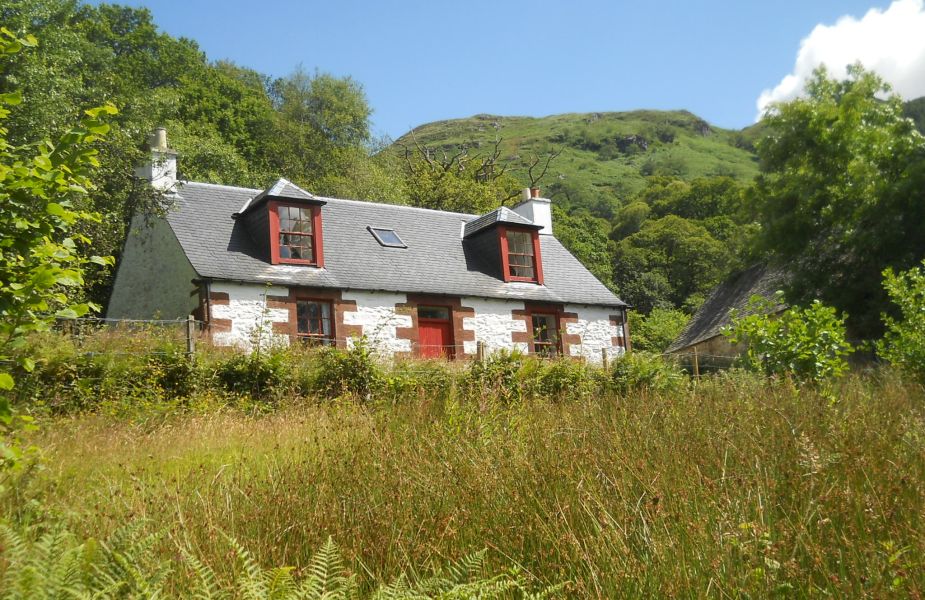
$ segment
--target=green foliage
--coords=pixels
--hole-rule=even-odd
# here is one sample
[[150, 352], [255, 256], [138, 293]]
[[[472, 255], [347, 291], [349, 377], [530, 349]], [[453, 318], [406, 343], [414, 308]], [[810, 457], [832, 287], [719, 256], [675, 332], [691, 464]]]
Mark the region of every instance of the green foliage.
[[612, 386], [618, 393], [625, 394], [647, 392], [679, 391], [687, 381], [685, 373], [675, 364], [669, 360], [659, 355], [646, 352], [631, 351], [615, 361], [612, 367], [611, 376]]
[[289, 371], [286, 351], [275, 348], [247, 353], [237, 351], [226, 361], [219, 363], [216, 373], [218, 379], [226, 389], [234, 393], [245, 394], [251, 398], [268, 401], [278, 397], [280, 391], [287, 387]]
[[504, 350], [490, 354], [484, 361], [474, 361], [470, 364], [463, 383], [466, 391], [471, 397], [496, 399], [504, 403], [510, 403], [520, 399], [522, 391], [517, 383], [517, 375], [523, 365], [524, 357], [520, 352], [508, 352]]
[[352, 347], [345, 349], [330, 347], [322, 347], [317, 356], [318, 363], [313, 384], [313, 389], [327, 398], [335, 398], [347, 395], [366, 400], [371, 399], [372, 395], [380, 390], [384, 383], [383, 375], [374, 353], [365, 339], [361, 338], [354, 341]]
[[898, 273], [889, 268], [883, 272], [884, 280], [883, 284], [892, 303], [898, 307], [901, 318], [897, 319], [887, 314], [882, 315], [887, 330], [883, 339], [878, 342], [878, 354], [925, 383], [925, 260], [923, 266]]
[[675, 309], [654, 307], [648, 315], [635, 311], [629, 312], [629, 321], [632, 343], [634, 350], [657, 353], [663, 352], [678, 336], [690, 320], [691, 316], [685, 312]]
[[553, 215], [554, 231], [557, 239], [596, 277], [606, 285], [613, 285], [613, 263], [611, 258], [613, 251], [613, 242], [608, 239], [610, 226], [607, 221], [584, 210], [573, 210], [570, 214], [553, 203]]
[[786, 264], [793, 277], [786, 291], [788, 300], [798, 305], [816, 298], [846, 313], [853, 333], [864, 337], [877, 335], [882, 327], [878, 317], [888, 298], [880, 285], [883, 268], [908, 269], [925, 257], [925, 237], [920, 234], [925, 217], [925, 139], [903, 113], [902, 102], [879, 77], [856, 64], [845, 81], [835, 81], [821, 68], [807, 84], [806, 96], [774, 107], [764, 120], [770, 134], [758, 146], [762, 171], [749, 195], [759, 209], [762, 223], [761, 240], [763, 247]]
[[[660, 219], [645, 222], [640, 231], [620, 241], [617, 245], [614, 261], [615, 282], [618, 290], [628, 302], [644, 312], [648, 312], [657, 307], [681, 306], [693, 294], [706, 294], [719, 281], [731, 259], [728, 249], [719, 242], [703, 227], [681, 217], [670, 215]], [[654, 275], [660, 276], [667, 285], [663, 296], [652, 296], [654, 292], [666, 287], [641, 278], [650, 278]]]
[[771, 375], [788, 375], [802, 381], [819, 382], [841, 375], [847, 368], [846, 356], [852, 352], [852, 347], [846, 340], [844, 318], [833, 308], [816, 301], [806, 308], [793, 307], [778, 315], [770, 314], [779, 301], [772, 301], [755, 296], [742, 314], [732, 313], [732, 326], [724, 332], [731, 342], [745, 344], [746, 349], [741, 362], [745, 368]]
[[172, 597], [217, 600], [244, 598], [255, 600], [358, 600], [362, 598], [406, 600], [485, 598], [558, 598], [564, 586], [551, 586], [535, 593], [528, 588], [523, 577], [513, 571], [486, 576], [484, 551], [465, 557], [426, 577], [402, 575], [391, 583], [382, 585], [370, 595], [362, 594], [355, 574], [349, 574], [338, 546], [329, 538], [311, 558], [302, 576], [291, 567], [262, 567], [248, 550], [234, 539], [228, 539], [234, 570], [230, 579], [223, 577], [187, 548], [180, 548], [180, 567], [188, 573], [183, 590], [170, 590], [165, 581], [171, 571], [170, 564], [160, 559], [155, 551], [159, 536], [142, 534], [138, 525], [123, 527], [103, 542], [90, 538], [83, 540], [59, 523], [53, 521], [42, 526], [18, 527], [0, 521], [0, 600], [71, 597], [140, 598]]
[[[82, 221], [99, 221], [99, 215], [75, 207], [94, 187], [88, 176], [98, 164], [97, 151], [90, 146], [110, 131], [104, 117], [117, 112], [111, 105], [87, 111], [79, 126], [67, 132], [56, 144], [46, 141], [18, 147], [10, 143], [5, 122], [14, 107], [22, 104], [23, 96], [18, 90], [0, 94], [0, 470], [14, 466], [22, 452], [17, 439], [20, 429], [28, 424], [24, 417], [12, 414], [8, 394], [15, 384], [9, 364], [18, 355], [18, 365], [28, 373], [35, 365], [31, 356], [16, 353], [30, 333], [48, 329], [56, 317], [78, 317], [97, 307], [89, 303], [75, 302], [73, 290], [83, 285], [84, 268], [91, 263], [106, 265], [111, 263], [110, 259], [97, 256], [85, 257], [85, 251], [90, 239], [76, 231]], [[5, 28], [0, 28], [0, 55], [7, 61], [26, 47], [35, 47], [36, 41], [33, 36], [17, 37]]]

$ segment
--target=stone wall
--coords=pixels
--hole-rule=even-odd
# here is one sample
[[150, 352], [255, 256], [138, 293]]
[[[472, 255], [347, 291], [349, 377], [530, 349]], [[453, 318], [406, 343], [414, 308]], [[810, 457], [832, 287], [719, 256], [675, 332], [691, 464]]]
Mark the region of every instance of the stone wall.
[[413, 355], [417, 352], [416, 307], [420, 304], [441, 304], [451, 307], [457, 356], [474, 357], [481, 341], [489, 354], [501, 350], [529, 352], [531, 343], [531, 311], [553, 311], [559, 314], [563, 354], [597, 363], [602, 360], [602, 351], [610, 357], [621, 356], [626, 346], [621, 314], [616, 309], [578, 305], [527, 305], [522, 301], [467, 297], [451, 299], [383, 292], [290, 289], [247, 284], [213, 283], [210, 289], [210, 303], [213, 340], [220, 345], [233, 345], [249, 350], [258, 339], [262, 344], [288, 343], [290, 334], [294, 332], [295, 302], [300, 298], [314, 298], [332, 302], [334, 309], [334, 330], [338, 346], [349, 347], [362, 335], [380, 355], [387, 356], [398, 354]]

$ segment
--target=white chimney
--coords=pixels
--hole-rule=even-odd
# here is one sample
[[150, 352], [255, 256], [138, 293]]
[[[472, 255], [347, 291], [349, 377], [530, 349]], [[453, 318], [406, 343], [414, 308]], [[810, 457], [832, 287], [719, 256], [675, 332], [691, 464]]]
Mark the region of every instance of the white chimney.
[[535, 187], [533, 188], [525, 188], [523, 192], [523, 200], [518, 204], [512, 208], [513, 211], [530, 220], [537, 225], [541, 225], [542, 229], [538, 230], [540, 235], [553, 235], [552, 224], [551, 203], [550, 199], [540, 197], [540, 189]]
[[149, 138], [150, 160], [136, 169], [136, 175], [140, 178], [148, 180], [155, 189], [167, 193], [176, 193], [177, 171], [177, 153], [168, 147], [166, 127], [158, 127]]

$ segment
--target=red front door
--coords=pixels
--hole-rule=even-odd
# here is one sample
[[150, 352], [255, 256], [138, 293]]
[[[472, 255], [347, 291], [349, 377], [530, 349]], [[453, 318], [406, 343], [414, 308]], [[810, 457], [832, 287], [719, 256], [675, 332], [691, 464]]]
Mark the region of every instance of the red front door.
[[427, 358], [452, 358], [454, 354], [454, 346], [452, 324], [449, 318], [449, 310], [443, 307], [419, 307], [419, 315], [427, 315], [435, 318], [430, 318], [419, 316], [419, 347], [421, 356]]

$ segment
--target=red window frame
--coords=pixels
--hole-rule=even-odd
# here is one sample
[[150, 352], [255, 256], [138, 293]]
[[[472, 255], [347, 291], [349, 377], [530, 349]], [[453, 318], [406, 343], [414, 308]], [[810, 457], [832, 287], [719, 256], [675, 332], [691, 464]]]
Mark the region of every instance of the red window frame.
[[[534, 230], [503, 226], [498, 227], [500, 243], [502, 264], [502, 274], [505, 282], [511, 282], [516, 281], [523, 282], [536, 283], [542, 286], [544, 280], [543, 275], [539, 236], [538, 231]], [[530, 234], [533, 246], [534, 278], [513, 276], [510, 271], [510, 252], [507, 237], [508, 230]]]
[[[336, 346], [336, 323], [334, 303], [330, 300], [308, 297], [296, 297], [293, 302], [291, 315], [292, 323], [291, 331], [290, 335], [297, 340], [307, 343]], [[329, 331], [328, 336], [323, 333], [324, 328], [323, 324], [324, 316], [321, 317], [322, 334], [302, 333], [299, 332], [299, 322], [298, 307], [299, 303], [308, 303], [317, 304], [321, 306], [327, 306], [328, 311]]]
[[[290, 202], [268, 201], [270, 237], [271, 257], [271, 264], [293, 264], [323, 267], [324, 263], [321, 207]], [[280, 258], [280, 219], [278, 209], [282, 207], [292, 207], [312, 210], [312, 237], [314, 261], [304, 259]]]
[[560, 319], [560, 314], [558, 311], [546, 310], [528, 310], [530, 345], [530, 353], [537, 355], [542, 353], [537, 352], [537, 342], [534, 321], [535, 316], [551, 317], [553, 321], [555, 329], [555, 342], [547, 342], [541, 343], [541, 346], [552, 350], [551, 354], [544, 353], [543, 356], [554, 357], [562, 355], [562, 335]]

